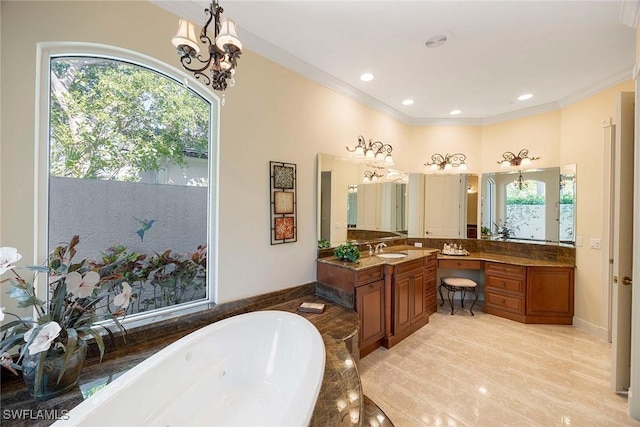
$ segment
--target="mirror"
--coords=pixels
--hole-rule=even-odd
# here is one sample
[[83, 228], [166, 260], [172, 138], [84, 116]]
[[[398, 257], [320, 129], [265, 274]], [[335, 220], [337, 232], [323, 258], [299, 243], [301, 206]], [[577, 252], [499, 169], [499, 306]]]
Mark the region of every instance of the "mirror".
[[[368, 164], [324, 154], [318, 154], [319, 193], [318, 202], [318, 235], [319, 247], [334, 247], [348, 240], [364, 240], [388, 237], [406, 237], [408, 219], [407, 174], [392, 168], [383, 168], [374, 164]], [[364, 181], [365, 176], [375, 175], [375, 181]]]
[[481, 238], [508, 240], [535, 241], [549, 243], [574, 243], [575, 213], [575, 165], [562, 169], [556, 168], [534, 169], [483, 174], [481, 181], [482, 202], [481, 207]]

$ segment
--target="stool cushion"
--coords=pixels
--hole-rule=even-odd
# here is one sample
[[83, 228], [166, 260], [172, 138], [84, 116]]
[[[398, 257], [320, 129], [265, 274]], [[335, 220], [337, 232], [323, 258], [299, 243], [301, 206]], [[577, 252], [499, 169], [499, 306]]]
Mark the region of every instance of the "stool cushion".
[[443, 283], [449, 286], [469, 288], [473, 288], [477, 286], [476, 282], [472, 280], [467, 278], [451, 277], [445, 277], [441, 278], [442, 283]]

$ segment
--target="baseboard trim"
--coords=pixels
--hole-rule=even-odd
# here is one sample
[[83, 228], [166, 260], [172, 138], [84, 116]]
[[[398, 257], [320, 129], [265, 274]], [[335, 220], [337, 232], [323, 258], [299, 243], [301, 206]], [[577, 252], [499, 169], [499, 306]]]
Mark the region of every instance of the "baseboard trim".
[[579, 318], [574, 315], [573, 322], [573, 326], [580, 330], [597, 337], [604, 342], [609, 342], [608, 334], [608, 330], [606, 328], [598, 326]]

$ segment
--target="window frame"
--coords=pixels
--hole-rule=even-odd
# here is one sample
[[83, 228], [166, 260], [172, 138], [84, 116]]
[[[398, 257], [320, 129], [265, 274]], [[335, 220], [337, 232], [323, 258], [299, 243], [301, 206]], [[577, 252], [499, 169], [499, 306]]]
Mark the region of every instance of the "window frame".
[[[50, 96], [51, 86], [50, 75], [51, 59], [59, 57], [96, 57], [129, 63], [158, 73], [192, 90], [210, 104], [210, 125], [208, 158], [207, 227], [207, 297], [198, 301], [127, 316], [122, 322], [132, 327], [155, 322], [208, 308], [218, 302], [219, 177], [220, 115], [220, 100], [216, 94], [194, 78], [167, 64], [149, 56], [133, 51], [113, 46], [99, 44], [67, 42], [57, 43], [38, 43], [37, 51], [36, 84], [35, 156], [35, 185], [36, 195], [34, 199], [34, 251], [36, 260], [42, 265], [48, 257], [49, 175]], [[47, 280], [41, 279], [36, 282], [37, 295], [47, 297]]]

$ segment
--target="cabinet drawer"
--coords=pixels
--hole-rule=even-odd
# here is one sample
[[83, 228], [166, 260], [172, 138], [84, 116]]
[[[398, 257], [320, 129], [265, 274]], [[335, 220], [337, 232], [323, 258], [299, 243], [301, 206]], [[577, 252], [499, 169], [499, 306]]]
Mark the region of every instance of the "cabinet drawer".
[[485, 304], [506, 310], [519, 313], [524, 314], [524, 302], [523, 298], [514, 297], [505, 295], [492, 293], [487, 291], [485, 294], [485, 298], [486, 300]]
[[526, 276], [526, 267], [504, 264], [487, 262], [485, 265], [485, 273], [488, 275], [505, 275], [524, 279]]
[[422, 269], [424, 265], [424, 259], [418, 259], [416, 260], [408, 261], [403, 263], [397, 264], [394, 268], [394, 275], [397, 276], [411, 271], [417, 269]]
[[438, 262], [438, 267], [446, 269], [469, 269], [478, 270], [482, 269], [482, 261], [478, 260], [467, 260], [445, 259], [440, 259]]
[[379, 280], [383, 279], [383, 270], [381, 266], [359, 271], [356, 275], [356, 286], [360, 286], [369, 283]]
[[427, 256], [425, 260], [425, 267], [436, 267], [437, 265], [437, 258], [436, 254], [432, 254], [432, 255]]
[[488, 288], [493, 288], [498, 289], [504, 291], [516, 293], [520, 295], [524, 295], [524, 281], [500, 276], [494, 276], [486, 275], [485, 280], [485, 286]]

